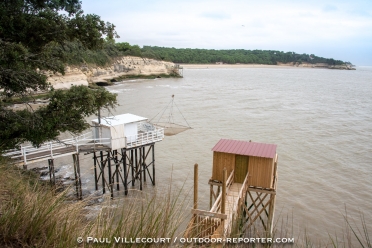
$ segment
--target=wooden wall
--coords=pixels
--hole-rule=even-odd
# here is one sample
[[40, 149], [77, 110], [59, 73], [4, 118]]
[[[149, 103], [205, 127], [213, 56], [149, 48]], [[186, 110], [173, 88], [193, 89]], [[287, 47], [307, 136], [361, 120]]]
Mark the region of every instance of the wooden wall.
[[217, 180], [222, 182], [223, 178], [223, 170], [225, 166], [227, 170], [227, 176], [228, 178], [233, 169], [234, 171], [235, 163], [235, 154], [224, 153], [218, 152], [214, 152], [213, 155], [213, 159], [212, 180]]
[[252, 186], [266, 188], [272, 188], [272, 185], [274, 173], [274, 160], [269, 158], [253, 157], [249, 157], [249, 163], [248, 167], [249, 173], [249, 185]]
[[[273, 184], [274, 174], [274, 159], [258, 157], [253, 157], [249, 156], [248, 162], [249, 180], [249, 185], [252, 186], [266, 188], [272, 188]], [[223, 169], [226, 168], [228, 177], [235, 167], [236, 154], [223, 153], [219, 152], [213, 152], [213, 159], [212, 180], [217, 180], [222, 182], [223, 173]]]

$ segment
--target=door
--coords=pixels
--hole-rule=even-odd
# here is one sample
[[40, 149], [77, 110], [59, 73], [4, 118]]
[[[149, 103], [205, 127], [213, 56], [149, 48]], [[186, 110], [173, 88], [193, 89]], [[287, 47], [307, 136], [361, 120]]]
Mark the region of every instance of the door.
[[245, 178], [248, 171], [248, 156], [236, 155], [235, 158], [235, 165], [234, 178], [234, 182], [237, 183], [243, 183]]

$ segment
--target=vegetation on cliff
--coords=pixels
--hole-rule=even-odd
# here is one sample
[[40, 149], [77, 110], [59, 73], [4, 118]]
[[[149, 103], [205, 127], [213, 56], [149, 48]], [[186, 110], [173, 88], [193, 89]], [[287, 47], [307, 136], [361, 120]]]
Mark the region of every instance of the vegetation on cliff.
[[116, 96], [102, 89], [94, 90], [82, 87], [73, 87], [67, 91], [50, 91], [51, 102], [47, 106], [34, 110], [30, 108], [21, 111], [17, 111], [6, 108], [3, 102], [12, 97], [28, 100], [30, 95], [40, 90], [49, 91], [49, 86], [45, 72], [52, 73], [64, 73], [65, 65], [69, 60], [68, 54], [69, 44], [73, 43], [78, 44], [85, 49], [102, 49], [105, 44], [105, 35], [108, 40], [116, 37], [114, 26], [101, 20], [99, 16], [92, 14], [84, 15], [79, 0], [65, 0], [57, 1], [41, 0], [37, 1], [29, 0], [5, 0], [0, 2], [0, 148], [0, 152], [6, 149], [14, 148], [23, 142], [29, 141], [36, 145], [57, 138], [61, 132], [68, 131], [74, 133], [78, 133], [84, 130], [88, 125], [83, 117], [95, 113], [101, 108], [113, 108], [116, 104]]

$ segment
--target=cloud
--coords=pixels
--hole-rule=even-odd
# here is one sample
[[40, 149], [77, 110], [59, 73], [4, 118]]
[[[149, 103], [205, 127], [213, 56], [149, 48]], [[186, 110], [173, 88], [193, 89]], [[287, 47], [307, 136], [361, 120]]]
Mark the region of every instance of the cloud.
[[230, 19], [231, 17], [231, 16], [225, 13], [217, 12], [203, 12], [201, 15], [202, 17], [216, 19], [220, 20], [225, 19]]
[[338, 10], [338, 8], [337, 7], [333, 5], [328, 5], [327, 3], [327, 5], [323, 7], [323, 11], [326, 12], [330, 12]]
[[176, 2], [168, 0], [157, 0], [141, 2], [131, 1], [107, 0], [104, 4], [97, 0], [83, 0], [83, 9], [87, 4], [89, 12], [98, 14], [106, 21], [114, 23], [117, 27], [117, 31], [121, 37], [119, 41], [125, 41], [133, 44], [193, 48], [229, 49], [267, 49], [313, 53], [322, 56], [318, 51], [339, 51], [340, 56], [332, 56], [338, 59], [353, 60], [342, 56], [348, 48], [350, 50], [357, 45], [361, 48], [354, 52], [367, 51], [372, 51], [372, 45], [370, 41], [372, 36], [372, 2], [368, 1], [325, 0], [301, 1], [276, 1], [272, 0], [256, 1], [231, 0], [227, 2], [220, 0], [185, 0], [181, 2]]

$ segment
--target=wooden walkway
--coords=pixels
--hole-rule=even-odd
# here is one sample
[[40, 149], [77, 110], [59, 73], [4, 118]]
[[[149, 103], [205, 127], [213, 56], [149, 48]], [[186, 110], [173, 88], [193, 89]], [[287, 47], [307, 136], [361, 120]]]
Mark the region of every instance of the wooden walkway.
[[232, 230], [233, 224], [237, 217], [239, 217], [243, 204], [245, 204], [245, 199], [248, 188], [248, 174], [247, 174], [243, 183], [234, 183], [234, 172], [233, 170], [225, 182], [225, 186], [219, 194], [216, 200], [210, 210], [206, 211], [196, 209], [192, 209], [193, 217], [189, 223], [185, 233], [185, 237], [209, 237], [207, 238], [215, 237], [228, 237]]
[[29, 164], [56, 158], [70, 155], [74, 154], [78, 154], [82, 152], [88, 152], [97, 151], [110, 150], [109, 143], [108, 139], [102, 139], [98, 141], [91, 138], [92, 133], [87, 133], [80, 136], [68, 139], [58, 141], [48, 142], [43, 144], [39, 147], [27, 146], [21, 146], [21, 148], [7, 151], [4, 155], [13, 159], [16, 161], [17, 165], [21, 166], [25, 166]]
[[224, 228], [230, 233], [234, 217], [234, 213], [235, 215], [238, 208], [239, 200], [239, 194], [243, 184], [239, 183], [232, 183], [228, 189], [227, 192], [225, 203], [225, 213], [227, 216], [227, 218], [224, 224]]

